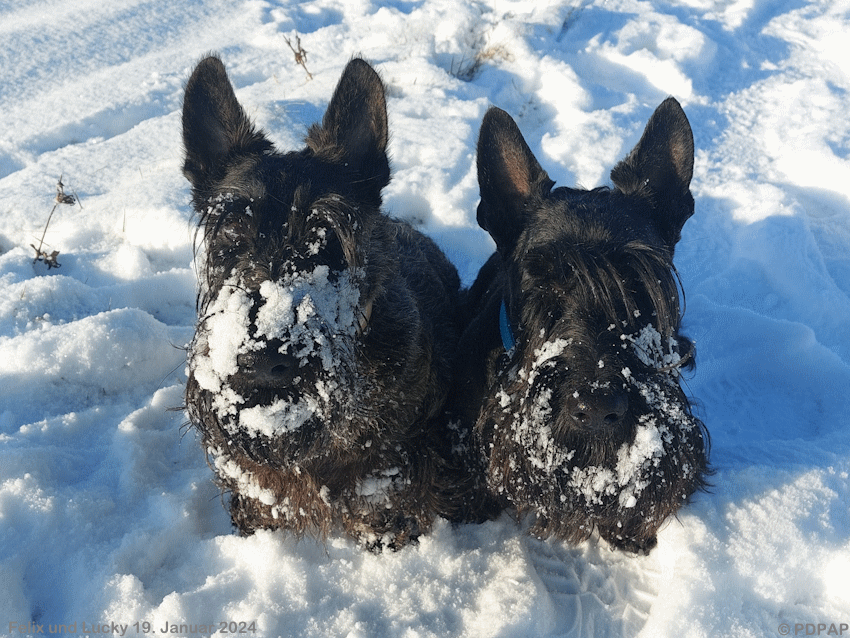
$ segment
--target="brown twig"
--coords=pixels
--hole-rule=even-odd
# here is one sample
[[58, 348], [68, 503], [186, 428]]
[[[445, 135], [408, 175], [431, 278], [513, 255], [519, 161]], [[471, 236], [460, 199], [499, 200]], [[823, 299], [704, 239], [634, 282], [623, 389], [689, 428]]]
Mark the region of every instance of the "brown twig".
[[36, 251], [36, 256], [33, 262], [42, 261], [48, 266], [48, 269], [61, 267], [57, 260], [59, 251], [57, 250], [48, 253], [42, 249], [44, 244], [44, 239], [54, 212], [60, 204], [73, 205], [78, 202], [78, 198], [75, 193], [71, 195], [65, 193], [61, 174], [56, 186], [57, 193], [54, 199], [54, 205], [50, 212], [41, 237], [38, 248], [31, 243], [31, 247]]
[[305, 65], [307, 53], [301, 46], [300, 38], [297, 34], [295, 35], [297, 49], [293, 46], [290, 40], [284, 35], [284, 39], [289, 47], [292, 51], [295, 57], [295, 62], [303, 67], [310, 81], [314, 78]]

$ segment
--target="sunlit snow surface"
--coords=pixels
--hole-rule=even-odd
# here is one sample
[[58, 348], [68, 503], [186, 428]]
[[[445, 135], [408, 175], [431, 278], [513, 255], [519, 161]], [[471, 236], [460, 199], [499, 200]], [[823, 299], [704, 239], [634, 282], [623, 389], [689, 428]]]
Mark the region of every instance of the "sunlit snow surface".
[[[0, 635], [18, 635], [19, 625], [93, 623], [137, 624], [256, 622], [256, 636], [424, 637], [429, 636], [773, 636], [810, 625], [847, 623], [850, 606], [850, 143], [850, 8], [845, 1], [692, 0], [669, 4], [640, 1], [485, 0], [467, 3], [439, 0], [166, 3], [14, 0], [0, 7], [0, 424]], [[221, 53], [245, 109], [282, 149], [300, 148], [308, 124], [320, 120], [345, 63], [357, 53], [373, 62], [387, 84], [393, 180], [383, 193], [387, 211], [414, 222], [440, 244], [469, 285], [494, 246], [474, 220], [478, 196], [474, 151], [482, 115], [491, 103], [513, 115], [537, 158], [559, 186], [595, 187], [636, 142], [654, 108], [669, 94], [681, 101], [695, 133], [694, 214], [685, 226], [675, 259], [687, 300], [683, 332], [696, 341], [696, 369], [681, 380], [712, 436], [713, 485], [664, 527], [649, 558], [614, 553], [596, 538], [576, 546], [532, 540], [512, 518], [455, 528], [442, 522], [416, 546], [375, 556], [336, 536], [323, 544], [262, 532], [247, 539], [233, 535], [201, 447], [181, 414], [187, 352], [195, 322], [194, 228], [180, 140], [183, 86], [196, 60], [212, 49]], [[634, 457], [624, 454], [623, 464], [652, 462], [661, 434], [647, 424]], [[44, 233], [59, 176], [81, 204], [58, 206]], [[47, 252], [58, 250], [58, 270], [32, 261], [42, 236]], [[233, 354], [222, 352], [204, 383], [220, 383]], [[312, 81], [292, 58], [298, 34]], [[374, 476], [360, 491], [377, 495], [389, 476]], [[258, 420], [257, 429], [290, 427], [277, 418]], [[249, 345], [237, 329], [229, 349]]]

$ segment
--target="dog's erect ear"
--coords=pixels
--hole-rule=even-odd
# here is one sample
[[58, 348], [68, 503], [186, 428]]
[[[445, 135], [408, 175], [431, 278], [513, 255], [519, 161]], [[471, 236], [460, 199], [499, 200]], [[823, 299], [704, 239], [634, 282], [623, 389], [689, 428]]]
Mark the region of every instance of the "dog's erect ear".
[[379, 190], [389, 183], [390, 173], [386, 150], [388, 139], [388, 127], [384, 85], [375, 70], [364, 60], [356, 58], [350, 61], [343, 72], [326, 112], [321, 126], [314, 125], [309, 132], [306, 144], [318, 154], [325, 150], [342, 152], [348, 164], [373, 186]]
[[516, 242], [526, 223], [528, 201], [551, 190], [553, 183], [537, 161], [513, 119], [505, 111], [492, 106], [484, 116], [477, 146], [477, 168], [481, 199], [477, 213], [477, 221], [493, 238], [501, 255], [507, 258], [514, 249]]
[[638, 144], [611, 172], [612, 183], [622, 192], [628, 194], [641, 194], [649, 198], [652, 203], [659, 229], [671, 252], [679, 239], [681, 230], [687, 220], [694, 213], [694, 200], [688, 188], [693, 174], [694, 150], [693, 134], [686, 115], [677, 101], [672, 97], [666, 99], [653, 113]]
[[271, 144], [251, 123], [238, 102], [221, 60], [215, 56], [209, 56], [199, 62], [186, 85], [183, 107], [183, 136], [185, 151], [184, 174], [196, 189], [203, 190], [213, 181], [223, 175], [228, 157], [236, 154], [261, 153], [272, 148]]

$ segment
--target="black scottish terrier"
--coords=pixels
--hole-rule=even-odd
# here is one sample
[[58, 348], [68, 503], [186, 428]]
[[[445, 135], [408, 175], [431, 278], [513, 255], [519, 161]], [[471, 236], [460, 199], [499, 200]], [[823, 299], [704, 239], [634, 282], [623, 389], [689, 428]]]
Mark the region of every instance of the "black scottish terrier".
[[679, 369], [693, 365], [694, 345], [679, 333], [681, 318], [678, 283], [672, 260], [682, 227], [695, 209], [689, 188], [693, 167], [693, 137], [687, 117], [672, 97], [658, 106], [637, 146], [610, 173], [614, 188], [587, 190], [556, 187], [531, 152], [514, 121], [503, 111], [492, 107], [484, 117], [478, 144], [478, 173], [481, 195], [477, 221], [494, 239], [498, 250], [483, 266], [466, 299], [468, 326], [462, 336], [456, 368], [456, 407], [466, 423], [474, 423], [490, 493], [503, 504], [535, 515], [532, 533], [579, 543], [595, 530], [615, 548], [646, 554], [655, 546], [657, 529], [705, 482], [709, 441], [706, 429], [694, 415], [679, 382]]
[[184, 173], [192, 185], [193, 204], [199, 216], [199, 321], [190, 349], [186, 404], [191, 423], [198, 429], [222, 489], [229, 492], [232, 521], [243, 535], [265, 527], [323, 535], [340, 528], [370, 548], [398, 548], [428, 529], [436, 515], [454, 518], [463, 487], [453, 481], [459, 467], [452, 457], [453, 438], [441, 416], [450, 381], [451, 364], [459, 334], [458, 275], [435, 244], [410, 226], [381, 214], [381, 192], [390, 179], [387, 118], [383, 82], [366, 62], [353, 58], [343, 73], [322, 122], [311, 127], [303, 150], [281, 154], [249, 120], [238, 102], [221, 61], [215, 56], [201, 60], [187, 84], [183, 109]]

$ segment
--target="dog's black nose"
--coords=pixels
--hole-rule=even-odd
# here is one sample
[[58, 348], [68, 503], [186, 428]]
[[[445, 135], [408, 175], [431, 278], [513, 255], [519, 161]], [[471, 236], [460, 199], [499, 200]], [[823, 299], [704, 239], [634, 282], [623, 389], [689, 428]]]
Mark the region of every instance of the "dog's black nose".
[[570, 407], [570, 415], [577, 425], [583, 429], [591, 431], [600, 431], [607, 430], [618, 425], [628, 410], [628, 398], [626, 393], [622, 391], [598, 391], [592, 392], [584, 392], [572, 397], [574, 403]]
[[263, 350], [241, 354], [237, 355], [237, 365], [239, 369], [239, 374], [246, 378], [250, 379], [256, 384], [268, 386], [279, 386], [291, 383], [297, 375], [299, 368], [299, 360], [292, 355], [281, 353], [270, 348]]

